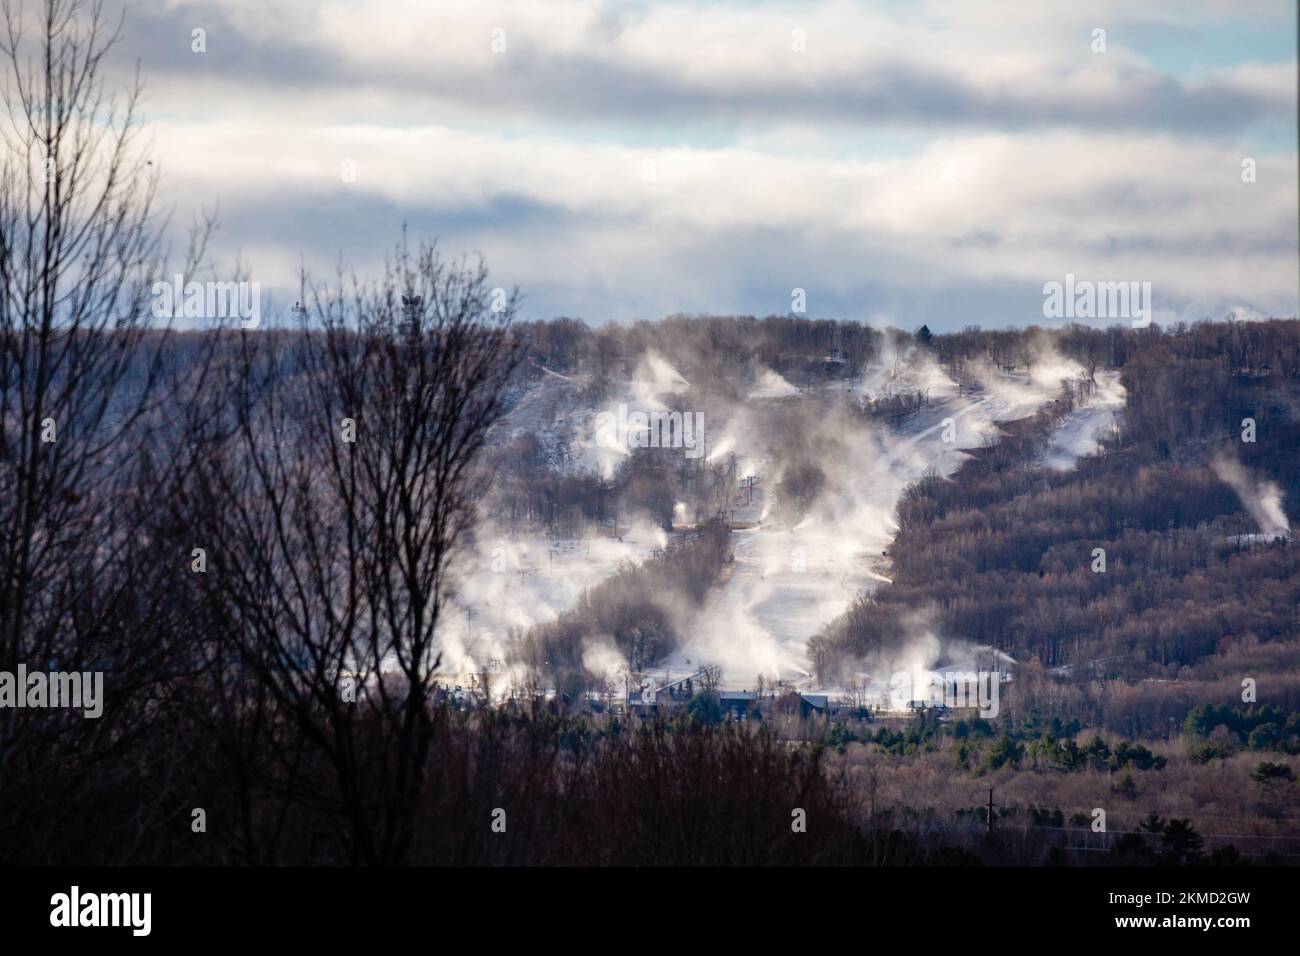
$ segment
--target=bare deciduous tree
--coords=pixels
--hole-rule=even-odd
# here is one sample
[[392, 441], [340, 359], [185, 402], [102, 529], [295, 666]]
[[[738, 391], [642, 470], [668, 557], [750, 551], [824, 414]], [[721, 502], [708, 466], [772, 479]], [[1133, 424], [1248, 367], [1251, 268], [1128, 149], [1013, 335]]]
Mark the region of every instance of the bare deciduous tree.
[[[229, 428], [229, 438], [195, 445], [201, 455], [185, 497], [189, 521], [209, 553], [208, 572], [195, 578], [221, 609], [225, 649], [271, 698], [276, 721], [291, 725], [332, 767], [334, 793], [325, 803], [346, 819], [347, 857], [360, 863], [402, 860], [414, 837], [414, 809], [425, 784], [431, 697], [439, 661], [440, 627], [453, 557], [469, 542], [486, 473], [475, 466], [489, 430], [503, 412], [506, 382], [518, 359], [509, 328], [514, 298], [489, 287], [483, 265], [445, 264], [431, 245], [411, 253], [403, 242], [379, 283], [314, 292], [291, 330], [243, 333], [211, 414], [199, 417], [216, 433]], [[272, 782], [291, 797], [319, 801], [285, 756]], [[224, 684], [238, 679], [223, 665], [211, 671]]]
[[[100, 74], [118, 35], [98, 4], [49, 0], [33, 15], [5, 2], [0, 27], [0, 152], [0, 669], [106, 671], [103, 717], [86, 721], [78, 711], [0, 711], [0, 797], [31, 806], [66, 807], [72, 819], [71, 787], [87, 787], [86, 776], [68, 768], [98, 764], [98, 795], [132, 787], [128, 771], [101, 759], [138, 731], [167, 674], [169, 643], [166, 567], [146, 533], [162, 451], [155, 432], [175, 385], [166, 330], [155, 330], [147, 296], [164, 258], [154, 200], [156, 177], [136, 142], [139, 83], [119, 95], [106, 87]], [[142, 805], [120, 850], [129, 856], [131, 843], [154, 810]], [[135, 634], [150, 621], [158, 624], [158, 640], [140, 641]], [[198, 232], [191, 253], [200, 254], [206, 232]], [[44, 803], [55, 792], [64, 800]]]

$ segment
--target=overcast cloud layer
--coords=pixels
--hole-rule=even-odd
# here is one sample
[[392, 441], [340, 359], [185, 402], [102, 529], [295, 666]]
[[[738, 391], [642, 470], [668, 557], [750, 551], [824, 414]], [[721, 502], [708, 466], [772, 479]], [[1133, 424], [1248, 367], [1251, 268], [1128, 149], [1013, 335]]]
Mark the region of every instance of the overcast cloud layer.
[[[501, 286], [520, 285], [530, 319], [569, 315], [599, 322], [686, 313], [785, 314], [794, 288], [805, 289], [809, 315], [938, 327], [1043, 323], [1043, 285], [1072, 273], [1082, 280], [1151, 282], [1157, 320], [1298, 313], [1295, 4], [1286, 0], [1230, 0], [871, 3], [587, 3], [520, 0], [325, 2], [314, 0], [130, 3], [117, 68], [142, 64], [153, 147], [178, 226], [200, 207], [220, 205], [219, 266], [241, 257], [255, 279], [288, 295], [300, 261], [325, 274], [342, 258], [365, 273], [408, 224], [413, 235], [437, 237], [446, 252], [480, 251]], [[192, 52], [193, 30], [205, 30], [206, 53]], [[1242, 182], [1245, 159], [1254, 159], [1255, 182]], [[1096, 28], [1105, 29], [1106, 52], [1094, 52]]]

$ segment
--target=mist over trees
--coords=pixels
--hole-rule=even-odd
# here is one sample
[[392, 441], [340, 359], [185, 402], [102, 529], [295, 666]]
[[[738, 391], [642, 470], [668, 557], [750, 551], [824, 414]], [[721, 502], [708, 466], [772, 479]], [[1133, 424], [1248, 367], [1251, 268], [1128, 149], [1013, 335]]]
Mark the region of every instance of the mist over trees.
[[[1066, 331], [1058, 340], [1066, 354], [1124, 356], [1120, 367], [1129, 398], [1120, 431], [1107, 439], [1105, 451], [1062, 473], [1038, 467], [1053, 411], [1007, 426], [1005, 438], [978, 453], [950, 480], [928, 479], [912, 487], [897, 509], [900, 534], [891, 550], [892, 580], [815, 640], [821, 665], [832, 671], [846, 658], [870, 655], [906, 634], [900, 619], [916, 607], [932, 608], [940, 632], [993, 646], [1021, 662], [1066, 669], [1076, 689], [1073, 704], [1058, 703], [1060, 717], [1081, 716], [1132, 732], [1150, 732], [1164, 721], [1159, 710], [1118, 708], [1102, 691], [1108, 681], [1136, 681], [1155, 676], [1209, 681], [1256, 672], [1262, 654], [1294, 655], [1300, 588], [1296, 551], [1280, 542], [1263, 541], [1238, 496], [1215, 472], [1213, 461], [1224, 454], [1275, 483], [1292, 503], [1300, 489], [1300, 423], [1296, 375], [1300, 328], [1293, 320], [1130, 331], [1116, 344], [1114, 332]], [[1298, 699], [1294, 674], [1282, 674], [1274, 691], [1291, 705]], [[1254, 441], [1241, 440], [1246, 419], [1254, 421]], [[1105, 551], [1105, 571], [1094, 570], [1096, 548]], [[963, 350], [974, 333], [962, 333]]]

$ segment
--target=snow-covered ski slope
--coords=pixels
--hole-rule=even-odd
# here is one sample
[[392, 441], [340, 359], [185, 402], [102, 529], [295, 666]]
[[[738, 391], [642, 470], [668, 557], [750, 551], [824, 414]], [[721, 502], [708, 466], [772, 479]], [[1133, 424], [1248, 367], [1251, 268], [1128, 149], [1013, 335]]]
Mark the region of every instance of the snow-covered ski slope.
[[[742, 405], [707, 417], [714, 426], [708, 437], [711, 460], [735, 453], [742, 473], [753, 475], [752, 501], [735, 509], [732, 541], [735, 560], [689, 628], [682, 646], [660, 666], [668, 673], [685, 674], [705, 663], [721, 664], [725, 686], [751, 686], [759, 675], [805, 685], [812, 680], [807, 641], [849, 608], [858, 595], [886, 580], [888, 547], [896, 532], [894, 512], [905, 487], [928, 474], [951, 476], [971, 450], [994, 438], [998, 424], [1029, 416], [1061, 394], [1061, 381], [1084, 374], [1078, 364], [1047, 353], [1026, 372], [968, 368], [961, 388], [927, 355], [915, 353], [865, 368], [856, 380], [832, 384], [826, 391], [848, 391], [858, 400], [923, 390], [929, 402], [896, 427], [841, 415], [817, 422], [835, 449], [823, 466], [827, 480], [815, 502], [793, 526], [778, 517], [774, 491], [788, 459], [765, 433], [765, 423], [781, 403], [816, 400], [767, 370]], [[489, 660], [509, 661], [509, 632], [551, 619], [575, 604], [584, 590], [615, 572], [621, 562], [642, 560], [668, 541], [664, 531], [631, 520], [620, 540], [598, 536], [577, 540], [510, 538], [491, 526], [481, 528], [477, 564], [467, 569], [446, 626], [446, 649], [463, 669], [481, 668]], [[659, 356], [648, 355], [602, 407], [584, 407], [578, 400], [587, 383], [583, 377], [548, 374], [514, 407], [497, 432], [506, 437], [528, 432], [539, 436], [552, 467], [613, 474], [628, 450], [613, 445], [597, 426], [598, 415], [620, 401], [647, 410], [662, 408], [665, 395], [690, 393], [690, 384]], [[1059, 470], [1098, 450], [1098, 438], [1113, 427], [1125, 400], [1118, 373], [1102, 371], [1090, 397], [1061, 421], [1042, 464]], [[625, 666], [611, 646], [593, 654], [593, 669], [610, 677]]]

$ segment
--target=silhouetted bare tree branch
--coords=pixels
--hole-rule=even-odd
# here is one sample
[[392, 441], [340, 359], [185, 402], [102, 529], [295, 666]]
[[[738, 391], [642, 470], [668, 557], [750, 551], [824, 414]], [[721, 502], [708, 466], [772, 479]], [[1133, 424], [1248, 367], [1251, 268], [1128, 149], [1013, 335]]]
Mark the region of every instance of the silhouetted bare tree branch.
[[[0, 13], [0, 94], [6, 114], [0, 118], [0, 669], [12, 672], [20, 663], [39, 670], [106, 671], [104, 717], [87, 720], [77, 711], [23, 711], [9, 707], [0, 712], [0, 778], [13, 800], [39, 802], [53, 792], [71, 798], [71, 763], [101, 760], [136, 734], [165, 678], [172, 634], [165, 562], [147, 532], [161, 470], [158, 433], [181, 372], [166, 360], [172, 343], [166, 329], [155, 329], [147, 297], [164, 259], [155, 201], [156, 177], [137, 145], [139, 82], [121, 94], [108, 90], [100, 79], [105, 57], [118, 37], [99, 4], [50, 0], [34, 16], [7, 2]], [[114, 774], [109, 761], [100, 767], [99, 790], [130, 786], [125, 769]], [[148, 622], [158, 622], [157, 639], [143, 642], [136, 637]], [[190, 251], [199, 257], [208, 231], [200, 227]]]
[[[470, 540], [478, 497], [488, 476], [474, 466], [487, 434], [503, 410], [505, 384], [518, 358], [509, 330], [514, 298], [490, 289], [484, 265], [445, 264], [431, 245], [412, 252], [402, 243], [379, 283], [316, 291], [289, 333], [244, 333], [221, 399], [234, 429], [208, 467], [198, 466], [189, 496], [197, 546], [208, 548], [210, 565], [201, 582], [223, 609], [228, 646], [270, 693], [277, 713], [327, 756], [334, 773], [336, 808], [347, 817], [351, 859], [375, 863], [401, 859], [412, 839], [412, 811], [425, 777], [430, 697], [438, 662], [439, 628], [452, 558]], [[280, 767], [279, 784], [293, 790], [290, 767]], [[219, 429], [223, 414], [219, 409], [205, 419]]]

